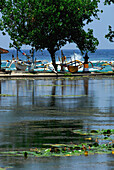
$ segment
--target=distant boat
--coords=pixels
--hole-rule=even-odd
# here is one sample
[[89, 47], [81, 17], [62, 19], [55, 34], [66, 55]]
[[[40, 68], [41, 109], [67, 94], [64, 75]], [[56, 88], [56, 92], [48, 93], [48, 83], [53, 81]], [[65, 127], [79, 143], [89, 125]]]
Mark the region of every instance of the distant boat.
[[111, 64], [112, 71], [114, 72], [114, 61], [112, 61]]
[[24, 62], [17, 61], [16, 63], [15, 61], [15, 66], [17, 70], [24, 71], [26, 70], [27, 66]]
[[112, 57], [111, 60], [110, 65], [112, 69], [113, 73], [114, 71], [114, 57]]

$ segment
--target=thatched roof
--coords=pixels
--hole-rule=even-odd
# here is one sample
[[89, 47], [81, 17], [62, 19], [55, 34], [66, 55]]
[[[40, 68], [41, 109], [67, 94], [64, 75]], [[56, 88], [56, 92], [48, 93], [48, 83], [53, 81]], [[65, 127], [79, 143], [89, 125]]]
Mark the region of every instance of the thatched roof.
[[4, 54], [10, 52], [8, 50], [1, 48], [0, 49], [0, 54]]

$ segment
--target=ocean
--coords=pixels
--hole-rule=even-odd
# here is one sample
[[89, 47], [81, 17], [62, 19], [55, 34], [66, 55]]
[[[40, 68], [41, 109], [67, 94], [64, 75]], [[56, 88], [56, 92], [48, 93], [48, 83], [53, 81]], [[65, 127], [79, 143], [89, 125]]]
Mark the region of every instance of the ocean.
[[[114, 61], [114, 49], [97, 49], [95, 53], [88, 53], [89, 59], [89, 71], [96, 71], [105, 72], [112, 71], [112, 68], [110, 64], [111, 61]], [[84, 61], [84, 57], [78, 49], [62, 49], [64, 56], [66, 56], [66, 63], [70, 61], [78, 60], [82, 62]], [[45, 60], [51, 64], [51, 57], [48, 51], [46, 50], [42, 50], [38, 51], [35, 51], [34, 56], [35, 59], [38, 60]], [[17, 55], [17, 50], [15, 49], [10, 49], [8, 54], [2, 54], [1, 57], [2, 63], [2, 67], [5, 67], [5, 61], [7, 60], [11, 61], [12, 60], [12, 56], [13, 54], [15, 59]], [[60, 63], [59, 58], [60, 56], [61, 58], [61, 50], [58, 50], [55, 55], [57, 63], [57, 64]], [[18, 52], [18, 58], [23, 61], [27, 61], [27, 57], [25, 56], [20, 52]], [[26, 53], [27, 55], [31, 56], [30, 52], [31, 51], [27, 49], [23, 49], [22, 52]], [[10, 68], [8, 69], [14, 70], [16, 69], [14, 65]], [[82, 66], [79, 70], [79, 72], [83, 71], [83, 67]], [[42, 68], [39, 70], [41, 71], [44, 69]], [[60, 68], [59, 69], [60, 71]]]

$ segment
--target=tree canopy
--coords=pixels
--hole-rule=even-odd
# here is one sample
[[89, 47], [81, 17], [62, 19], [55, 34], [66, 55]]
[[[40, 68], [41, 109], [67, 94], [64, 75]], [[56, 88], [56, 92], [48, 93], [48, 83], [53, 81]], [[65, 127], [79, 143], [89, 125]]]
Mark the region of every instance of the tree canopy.
[[105, 0], [104, 4], [107, 5], [105, 4], [111, 5], [109, 4], [114, 3], [114, 0]]
[[[109, 39], [110, 42], [114, 42], [114, 31], [113, 31], [111, 26], [109, 24], [109, 29], [108, 27], [109, 32], [106, 36], [105, 34], [105, 38]], [[104, 5], [108, 5], [106, 4], [111, 5], [111, 3], [114, 4], [114, 0], [105, 0]]]
[[99, 11], [98, 6], [99, 0], [56, 0], [58, 1], [52, 0], [21, 0], [23, 1], [17, 0], [2, 0], [0, 5], [2, 14], [1, 26], [1, 30], [5, 30], [10, 35], [11, 39], [15, 45], [22, 46], [22, 44], [30, 45], [37, 49], [35, 50], [48, 48], [47, 49], [51, 55], [53, 65], [55, 65], [55, 52], [58, 50], [68, 42], [70, 43], [73, 42], [75, 43], [82, 53], [90, 51], [93, 52], [95, 51], [98, 44], [98, 40], [93, 35], [93, 30], [88, 28], [88, 32], [84, 30], [84, 26], [89, 23], [93, 21], [93, 18], [99, 19], [98, 14]]

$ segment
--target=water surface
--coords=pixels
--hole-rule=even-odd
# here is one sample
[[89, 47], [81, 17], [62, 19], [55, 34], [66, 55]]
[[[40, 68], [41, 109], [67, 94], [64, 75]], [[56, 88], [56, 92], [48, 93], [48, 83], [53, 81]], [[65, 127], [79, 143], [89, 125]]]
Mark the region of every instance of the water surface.
[[[106, 78], [91, 78], [83, 77], [85, 78], [80, 78], [42, 79], [36, 79], [0, 80], [0, 94], [1, 92], [0, 101], [0, 150], [22, 150], [20, 149], [28, 150], [31, 148], [40, 147], [44, 147], [44, 144], [48, 144], [52, 143], [56, 144], [62, 143], [67, 144], [72, 143], [76, 144], [81, 143], [85, 140], [78, 135], [74, 134], [72, 130], [79, 129], [86, 131], [94, 129], [114, 129], [114, 77]], [[29, 158], [25, 161], [24, 158], [6, 158], [1, 157], [0, 162], [0, 166], [11, 166], [15, 169], [38, 169], [47, 169], [74, 169], [78, 166], [78, 169], [98, 169], [99, 166], [101, 170], [102, 169], [110, 169], [114, 164], [113, 160], [113, 155], [108, 155], [97, 155], [89, 156], [85, 158], [85, 156], [74, 157], [42, 158]], [[1, 96], [5, 94], [8, 96]]]

